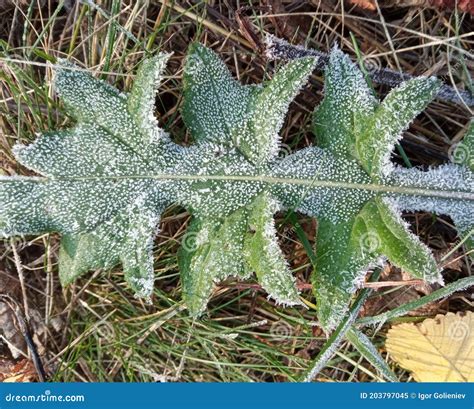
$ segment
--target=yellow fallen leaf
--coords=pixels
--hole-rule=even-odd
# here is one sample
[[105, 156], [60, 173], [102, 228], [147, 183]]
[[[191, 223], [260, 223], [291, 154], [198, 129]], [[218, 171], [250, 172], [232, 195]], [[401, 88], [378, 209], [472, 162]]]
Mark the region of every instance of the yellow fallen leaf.
[[402, 367], [411, 371], [415, 380], [419, 382], [474, 382], [474, 313], [468, 311], [465, 315], [450, 313], [443, 315], [438, 315], [433, 319], [427, 319], [420, 324], [406, 323], [393, 326], [387, 333], [386, 348], [392, 358]]

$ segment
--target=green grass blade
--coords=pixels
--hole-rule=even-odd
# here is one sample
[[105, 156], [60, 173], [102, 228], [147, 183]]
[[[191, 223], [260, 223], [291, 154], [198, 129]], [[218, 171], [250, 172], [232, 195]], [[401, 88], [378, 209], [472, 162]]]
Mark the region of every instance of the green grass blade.
[[392, 382], [398, 382], [399, 380], [393, 372], [379, 353], [374, 345], [368, 337], [357, 329], [353, 327], [349, 329], [346, 335], [347, 338], [351, 343], [368, 362], [375, 368], [388, 380]]
[[419, 299], [402, 305], [387, 312], [375, 316], [362, 318], [356, 321], [357, 326], [372, 325], [385, 322], [389, 320], [406, 314], [411, 311], [419, 308], [431, 302], [433, 302], [446, 297], [457, 291], [463, 290], [474, 285], [474, 277], [466, 277], [437, 290], [430, 294]]
[[[303, 382], [311, 382], [327, 364], [336, 351], [340, 344], [345, 338], [356, 318], [360, 310], [371, 292], [371, 288], [364, 288], [356, 299], [349, 312], [330, 336], [326, 344], [322, 348], [314, 360], [310, 368], [303, 374], [299, 380]], [[371, 281], [377, 281], [382, 271], [378, 270], [371, 276]]]

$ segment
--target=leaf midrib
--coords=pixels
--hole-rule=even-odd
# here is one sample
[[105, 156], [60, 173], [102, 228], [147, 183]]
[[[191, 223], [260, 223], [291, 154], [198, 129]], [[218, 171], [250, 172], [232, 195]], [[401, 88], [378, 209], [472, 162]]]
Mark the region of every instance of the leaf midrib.
[[391, 193], [403, 195], [430, 197], [459, 200], [474, 201], [474, 192], [460, 191], [457, 190], [429, 189], [421, 187], [413, 187], [390, 185], [386, 185], [371, 183], [359, 183], [325, 180], [289, 178], [272, 176], [266, 175], [206, 175], [202, 174], [198, 175], [192, 174], [155, 174], [151, 175], [89, 176], [84, 176], [76, 177], [72, 176], [46, 177], [0, 177], [0, 182], [14, 182], [20, 179], [42, 183], [58, 181], [71, 181], [124, 180], [128, 179], [139, 180], [151, 179], [152, 180], [171, 180], [202, 181], [229, 181], [258, 182], [270, 185], [288, 185], [307, 186], [310, 188], [335, 188], [354, 190], [363, 190], [378, 193]]

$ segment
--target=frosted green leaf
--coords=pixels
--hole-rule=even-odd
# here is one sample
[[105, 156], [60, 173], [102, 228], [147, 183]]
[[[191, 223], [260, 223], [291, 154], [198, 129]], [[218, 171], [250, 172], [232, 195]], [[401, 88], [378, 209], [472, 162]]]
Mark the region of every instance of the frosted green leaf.
[[14, 152], [17, 160], [29, 168], [46, 176], [54, 176], [59, 177], [64, 176], [77, 177], [96, 176], [100, 175], [107, 176], [116, 176], [127, 175], [131, 173], [139, 174], [145, 171], [149, 171], [153, 168], [128, 145], [119, 140], [112, 134], [98, 124], [80, 122], [74, 129], [47, 133], [40, 136], [32, 145], [15, 145]]
[[262, 87], [253, 85], [244, 86], [232, 78], [231, 73], [215, 53], [199, 44], [193, 44], [189, 49], [185, 67], [184, 81], [185, 101], [183, 109], [183, 119], [197, 141], [209, 141], [239, 148], [251, 162], [261, 165], [277, 156], [280, 145], [279, 132], [289, 105], [314, 69], [316, 59], [311, 57], [293, 61], [278, 71], [270, 81]]
[[137, 297], [142, 297], [149, 298], [152, 294], [154, 282], [153, 255], [153, 248], [154, 238], [157, 233], [160, 214], [140, 206], [135, 206], [128, 211], [128, 217], [129, 225], [125, 236], [118, 236], [122, 232], [117, 232], [118, 238], [121, 238], [121, 249], [119, 253], [119, 258], [122, 263], [126, 281], [134, 291]]
[[280, 146], [280, 139], [279, 132], [282, 126], [289, 105], [304, 84], [315, 67], [316, 58], [305, 58], [292, 61], [278, 71], [272, 79], [260, 90], [252, 94], [251, 111], [249, 118], [237, 140], [237, 146], [251, 161], [257, 164], [263, 164], [275, 158], [278, 154]]
[[377, 249], [372, 246], [363, 249], [360, 243], [360, 238], [367, 234], [366, 226], [361, 218], [357, 224], [355, 218], [335, 224], [327, 219], [319, 218], [318, 223], [316, 250], [316, 264], [312, 277], [313, 289], [317, 301], [318, 313], [318, 318], [322, 326], [327, 330], [332, 330], [348, 311], [349, 303], [355, 291], [373, 262], [377, 260]]
[[467, 166], [469, 169], [474, 170], [474, 119], [471, 119], [470, 123], [461, 143], [457, 144], [451, 156], [452, 163], [461, 164]]
[[325, 71], [324, 98], [322, 102], [315, 111], [313, 117], [313, 129], [316, 136], [318, 146], [328, 149], [335, 155], [347, 158], [356, 157], [355, 144], [356, 139], [361, 132], [361, 128], [373, 113], [377, 103], [362, 74], [350, 58], [337, 48], [334, 48], [329, 57], [329, 63]]
[[60, 60], [56, 70], [54, 85], [56, 92], [63, 102], [71, 116], [83, 123], [94, 124], [102, 128], [116, 138], [123, 144], [139, 152], [144, 137], [139, 133], [136, 125], [127, 109], [127, 96], [106, 82], [94, 78], [87, 72], [64, 60]]
[[408, 227], [399, 215], [399, 211], [389, 203], [387, 199], [377, 197], [367, 202], [355, 218], [346, 222], [335, 225], [323, 218], [319, 220], [317, 239], [317, 259], [313, 279], [321, 324], [328, 329], [333, 329], [342, 317], [346, 314], [353, 294], [364, 281], [365, 275], [370, 268], [380, 265], [385, 257], [394, 265], [406, 271], [416, 278], [420, 278], [430, 282], [441, 281], [441, 277], [434, 259], [430, 251], [415, 235], [410, 232]]
[[[358, 164], [355, 160], [341, 158], [333, 155], [330, 151], [321, 149], [317, 147], [311, 147], [297, 151], [297, 152], [276, 163], [270, 171], [271, 177], [278, 177], [280, 182], [272, 185], [272, 192], [280, 202], [286, 206], [315, 217], [322, 217], [327, 218], [335, 224], [350, 219], [357, 214], [365, 202], [375, 196], [375, 192], [365, 188], [370, 182], [370, 178]], [[318, 183], [323, 179], [325, 183]]]
[[361, 131], [356, 138], [357, 155], [366, 171], [375, 179], [381, 178], [390, 174], [393, 167], [390, 157], [396, 142], [402, 137], [402, 133], [410, 124], [413, 120], [432, 100], [436, 96], [441, 84], [435, 77], [426, 78], [420, 77], [405, 82], [390, 92], [367, 122], [361, 123]]
[[415, 278], [419, 278], [429, 282], [442, 281], [437, 265], [429, 249], [410, 231], [407, 223], [403, 221], [399, 214], [400, 210], [390, 204], [389, 199], [377, 198], [366, 204], [358, 217], [362, 217], [366, 224], [368, 233], [373, 235], [380, 241], [371, 245], [376, 245], [381, 254], [386, 256], [391, 263], [409, 273]]
[[150, 192], [146, 200], [160, 202], [166, 202], [166, 198], [160, 192], [159, 183], [148, 180], [132, 181], [128, 179], [116, 179], [100, 178], [91, 180], [87, 178], [71, 179], [16, 177], [1, 177], [0, 202], [0, 233], [5, 235], [34, 234], [56, 231], [63, 233], [75, 233], [94, 230], [101, 224], [112, 218], [132, 204], [145, 192]]
[[[285, 66], [264, 86], [243, 86], [234, 80], [225, 66], [214, 53], [200, 45], [192, 45], [184, 73], [185, 91], [183, 117], [197, 143], [187, 147], [177, 146], [159, 129], [153, 112], [155, 88], [161, 77], [167, 56], [162, 55], [143, 62], [131, 92], [127, 95], [65, 62], [57, 69], [55, 85], [69, 112], [78, 122], [70, 129], [45, 133], [29, 146], [16, 145], [14, 152], [19, 162], [38, 173], [36, 177], [0, 176], [0, 234], [4, 236], [61, 232], [62, 240], [59, 263], [61, 280], [65, 285], [90, 269], [107, 269], [121, 262], [127, 280], [138, 296], [150, 297], [154, 278], [152, 248], [161, 212], [172, 202], [183, 206], [194, 216], [179, 253], [184, 298], [193, 316], [202, 313], [216, 283], [230, 276], [248, 277], [253, 271], [266, 292], [279, 303], [298, 304], [299, 300], [294, 278], [278, 244], [273, 217], [276, 210], [292, 209], [318, 218], [317, 259], [313, 280], [321, 324], [329, 330], [341, 321], [354, 294], [369, 269], [387, 258], [416, 277], [423, 277], [429, 281], [441, 281], [438, 271], [429, 251], [409, 230], [399, 215], [401, 210], [425, 210], [450, 216], [461, 231], [467, 231], [474, 221], [474, 179], [472, 170], [461, 164], [448, 164], [424, 171], [390, 166], [389, 157], [393, 145], [401, 131], [427, 102], [431, 87], [421, 80], [422, 96], [410, 85], [402, 86], [380, 106], [370, 94], [361, 74], [338, 50], [334, 51], [326, 75], [326, 96], [314, 120], [320, 146], [307, 147], [281, 160], [275, 156], [279, 140], [278, 133], [290, 102], [311, 71], [314, 61], [304, 59]], [[373, 123], [385, 124], [382, 115], [386, 110], [389, 114], [383, 136], [386, 151], [371, 146]], [[393, 111], [402, 101], [409, 108], [398, 118], [394, 118]], [[406, 101], [405, 90], [420, 101]], [[364, 143], [372, 153], [365, 158]]]
[[[413, 275], [431, 282], [442, 280], [430, 250], [412, 234], [400, 216], [400, 210], [411, 206], [405, 202], [435, 203], [435, 199], [419, 196], [416, 188], [448, 189], [437, 171], [426, 172], [394, 168], [390, 161], [391, 152], [402, 132], [434, 96], [439, 86], [437, 80], [418, 78], [405, 83], [392, 91], [380, 105], [373, 97], [361, 73], [353, 63], [336, 48], [331, 54], [325, 77], [325, 96], [319, 108], [315, 110], [313, 124], [319, 145], [333, 152], [339, 159], [331, 161], [333, 165], [337, 163], [336, 180], [344, 180], [353, 184], [370, 184], [374, 186], [372, 194], [359, 197], [341, 192], [339, 199], [326, 192], [313, 198], [314, 191], [308, 192], [297, 208], [301, 210], [310, 207], [311, 213], [318, 216], [317, 261], [313, 278], [313, 286], [318, 303], [320, 322], [326, 329], [331, 330], [337, 325], [347, 312], [353, 294], [362, 282], [369, 268], [376, 266], [386, 259]], [[451, 202], [442, 209], [452, 215], [458, 214], [457, 208], [463, 208], [465, 218], [472, 210], [472, 201], [451, 200], [447, 197], [439, 200]], [[376, 193], [384, 183], [414, 188], [411, 195], [391, 193]], [[466, 190], [464, 179], [469, 179], [472, 175], [463, 175], [456, 169], [457, 189]], [[329, 166], [320, 162], [326, 173]], [[400, 177], [411, 173], [412, 178]], [[353, 164], [344, 168], [342, 163]]]
[[[216, 143], [219, 139], [195, 137], [201, 143], [185, 148], [172, 143], [158, 127], [153, 111], [156, 86], [160, 80], [168, 55], [160, 55], [143, 62], [130, 95], [122, 94], [114, 88], [66, 62], [57, 68], [55, 85], [68, 110], [79, 121], [73, 129], [44, 134], [29, 146], [17, 145], [13, 150], [19, 162], [42, 175], [37, 178], [3, 178], [0, 192], [1, 206], [0, 230], [3, 235], [58, 231], [64, 234], [59, 263], [62, 282], [66, 285], [90, 269], [109, 268], [121, 261], [125, 277], [138, 296], [149, 297], [153, 282], [152, 242], [159, 222], [159, 215], [171, 198], [191, 210], [195, 216], [190, 233], [206, 238], [201, 247], [191, 250], [183, 248], [180, 254], [184, 293], [192, 312], [198, 314], [203, 310], [211, 293], [214, 283], [232, 275], [245, 277], [254, 269], [255, 246], [248, 246], [249, 251], [243, 249], [249, 227], [247, 217], [256, 197], [266, 189], [266, 182], [259, 180], [263, 174], [233, 145]], [[270, 238], [269, 232], [274, 232], [272, 214], [266, 207], [265, 232], [258, 229], [255, 237], [265, 248], [266, 263], [255, 267], [262, 282], [274, 297], [282, 296], [280, 302], [291, 303], [296, 301], [288, 286], [295, 284], [277, 245], [276, 237]], [[282, 69], [289, 84], [274, 84], [268, 88], [267, 97], [274, 99], [276, 111], [283, 117], [291, 99], [310, 72], [312, 58]], [[231, 78], [223, 64], [218, 62], [215, 68], [215, 85], [244, 88]], [[212, 51], [196, 45], [197, 66], [218, 61]], [[221, 121], [218, 131], [232, 115], [220, 111], [213, 113], [210, 122]], [[283, 120], [274, 114], [274, 123], [265, 123], [267, 132], [277, 133]], [[206, 89], [206, 80], [212, 72], [207, 70], [204, 79], [191, 70], [193, 80]], [[280, 280], [273, 287], [268, 276]], [[253, 93], [257, 94], [258, 87], [245, 87]], [[197, 88], [197, 95], [206, 96]], [[276, 255], [280, 256], [276, 262], [271, 258]], [[205, 116], [197, 115], [200, 120], [205, 120]], [[259, 99], [259, 106], [267, 101]]]
[[[173, 178], [173, 183], [167, 185], [167, 189], [177, 202], [187, 208], [191, 209], [193, 214], [202, 217], [224, 217], [249, 204], [264, 188], [264, 182], [258, 180], [259, 176], [257, 169], [235, 148], [230, 148], [206, 142], [202, 142], [181, 150], [174, 158], [179, 158], [178, 163], [166, 170], [166, 173], [181, 176]], [[249, 183], [248, 178], [253, 178], [255, 183]]]
[[265, 194], [258, 197], [252, 204], [249, 217], [249, 230], [246, 236], [244, 247], [244, 256], [250, 267], [256, 274], [259, 282], [269, 295], [279, 303], [290, 305], [300, 304], [295, 281], [277, 241], [276, 231], [274, 223], [273, 215], [278, 209], [277, 203], [267, 195]]
[[[20, 163], [44, 176], [39, 178], [12, 177], [3, 180], [0, 197], [4, 204], [1, 208], [0, 229], [3, 234], [35, 234], [43, 232], [58, 231], [64, 234], [60, 252], [59, 272], [62, 283], [66, 285], [82, 274], [93, 269], [112, 267], [120, 261], [123, 265], [125, 277], [137, 296], [147, 297], [151, 295], [154, 280], [152, 250], [161, 212], [168, 201], [164, 193], [163, 182], [150, 179], [134, 179], [129, 176], [152, 173], [157, 166], [172, 165], [173, 161], [168, 151], [170, 142], [151, 137], [151, 132], [159, 136], [161, 132], [153, 115], [154, 85], [159, 79], [167, 57], [161, 55], [143, 64], [130, 98], [109, 85], [65, 62], [56, 70], [55, 89], [64, 100], [67, 108], [79, 122], [73, 129], [43, 134], [30, 146], [18, 145], [14, 147], [15, 156]], [[153, 77], [153, 84], [146, 83], [144, 75]], [[158, 155], [152, 165], [147, 155]]]
[[236, 276], [242, 278], [248, 276], [243, 257], [244, 238], [247, 230], [248, 218], [248, 211], [244, 207], [222, 220], [194, 218], [187, 230], [178, 253], [178, 258], [181, 276], [183, 292], [183, 297], [191, 314], [197, 316], [204, 311], [214, 288], [215, 284], [231, 276]]
[[[391, 176], [391, 184], [396, 184], [402, 186], [410, 186], [421, 189], [441, 189], [445, 190], [452, 189], [453, 193], [451, 197], [440, 197], [422, 198], [416, 195], [391, 195], [391, 200], [394, 205], [399, 208], [408, 211], [422, 211], [431, 212], [440, 215], [444, 214], [450, 216], [453, 220], [460, 234], [468, 234], [474, 227], [473, 223], [474, 217], [474, 204], [472, 200], [460, 200], [459, 197], [465, 193], [474, 191], [474, 179], [473, 172], [466, 167], [453, 164], [446, 164], [433, 169], [428, 172], [423, 172], [417, 169], [413, 169], [396, 168]], [[474, 239], [471, 237], [470, 242]]]
[[157, 231], [159, 220], [159, 213], [148, 210], [142, 205], [122, 212], [112, 219], [103, 223], [95, 230], [74, 235], [67, 234], [62, 237], [59, 261], [59, 273], [63, 286], [72, 282], [83, 273], [101, 268], [108, 269], [122, 262], [126, 280], [134, 291], [137, 296], [149, 298], [152, 292], [154, 279], [152, 248], [154, 235]]
[[[468, 129], [461, 143], [457, 145], [452, 156], [452, 161], [455, 163], [461, 164], [467, 167], [472, 171], [474, 171], [474, 119], [471, 119]], [[460, 215], [454, 215], [453, 218], [461, 236], [469, 236], [466, 242], [468, 249], [473, 250], [474, 248], [474, 218], [471, 213], [470, 218]], [[471, 258], [474, 259], [474, 253], [471, 253]]]
[[268, 195], [258, 196], [249, 206], [240, 209], [223, 219], [216, 219], [208, 218], [204, 220], [197, 218], [193, 219], [184, 237], [178, 256], [183, 288], [183, 296], [192, 315], [199, 315], [204, 311], [216, 283], [232, 276], [243, 278], [248, 277], [251, 272], [255, 272], [258, 281], [270, 296], [278, 302], [288, 305], [300, 304], [295, 284], [295, 281], [280, 249], [277, 240], [273, 217], [273, 213], [277, 210], [277, 205]]
[[194, 43], [189, 47], [184, 70], [184, 95], [185, 99], [182, 114], [186, 125], [196, 141], [208, 141], [229, 146], [236, 146], [237, 130], [243, 127], [250, 113], [249, 108], [252, 93], [257, 92], [257, 88], [253, 86], [243, 86], [237, 81], [233, 79], [230, 72], [220, 58], [211, 50], [200, 44]]
[[155, 117], [155, 102], [157, 89], [162, 81], [162, 74], [171, 55], [169, 54], [160, 53], [160, 54], [144, 61], [140, 66], [136, 75], [133, 86], [128, 99], [128, 110], [133, 117], [136, 123], [140, 128], [142, 134], [148, 139], [147, 142], [155, 141], [165, 136], [164, 132], [158, 127], [158, 123]]

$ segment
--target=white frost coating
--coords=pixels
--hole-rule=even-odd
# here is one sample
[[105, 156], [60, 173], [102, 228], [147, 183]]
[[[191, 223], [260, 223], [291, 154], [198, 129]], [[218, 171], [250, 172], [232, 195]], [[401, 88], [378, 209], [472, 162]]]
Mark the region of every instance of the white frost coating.
[[[65, 234], [60, 259], [60, 277], [65, 284], [90, 269], [109, 268], [122, 260], [126, 279], [139, 297], [149, 297], [152, 291], [154, 278], [152, 254], [153, 240], [158, 229], [159, 215], [168, 200], [161, 187], [165, 182], [144, 178], [134, 179], [129, 176], [152, 174], [157, 167], [173, 166], [178, 147], [165, 140], [159, 144], [139, 131], [133, 109], [138, 108], [138, 115], [146, 109], [152, 113], [154, 106], [154, 82], [147, 88], [144, 83], [141, 90], [133, 90], [131, 99], [106, 83], [95, 79], [63, 60], [55, 76], [54, 85], [69, 111], [80, 121], [76, 127], [69, 130], [47, 133], [28, 146], [16, 145], [13, 150], [17, 160], [27, 167], [49, 178], [8, 178], [0, 190], [0, 231], [5, 235], [51, 231], [59, 231]], [[150, 67], [161, 71], [152, 75], [157, 81], [164, 64]], [[156, 128], [156, 120], [147, 125], [147, 129]], [[141, 106], [135, 94], [145, 99]]]
[[382, 255], [372, 261], [359, 271], [355, 276], [356, 277], [353, 282], [351, 288], [347, 290], [351, 294], [360, 289], [364, 287], [366, 280], [367, 273], [376, 269], [382, 269], [386, 266], [387, 262], [387, 257]]
[[279, 132], [289, 105], [306, 81], [316, 62], [316, 58], [307, 58], [291, 62], [276, 73], [273, 79], [263, 87], [254, 85], [244, 86], [232, 78], [231, 73], [214, 52], [199, 45], [193, 45], [186, 62], [184, 79], [185, 87], [185, 103], [183, 109], [183, 116], [186, 124], [196, 139], [237, 146], [249, 160], [256, 164], [260, 165], [277, 156], [280, 146]]
[[164, 71], [167, 63], [172, 54], [167, 54], [161, 53], [156, 56], [145, 61], [141, 64], [128, 100], [128, 109], [131, 113], [144, 134], [147, 135], [149, 143], [158, 143], [160, 139], [167, 137], [166, 133], [158, 127], [158, 122], [155, 116], [155, 100], [158, 88], [162, 80]]
[[192, 315], [198, 315], [204, 311], [214, 288], [215, 284], [231, 276], [242, 278], [248, 277], [251, 271], [245, 268], [245, 263], [243, 256], [244, 240], [247, 228], [247, 212], [244, 208], [224, 219], [213, 219], [201, 220], [195, 217], [183, 239], [179, 257], [184, 298]]
[[254, 92], [251, 103], [252, 113], [245, 127], [239, 135], [239, 146], [250, 160], [258, 165], [262, 165], [278, 156], [281, 139], [279, 133], [284, 121], [289, 105], [306, 82], [317, 62], [317, 58], [306, 58], [291, 62], [278, 71], [271, 80], [258, 92]]
[[[393, 148], [411, 122], [432, 99], [439, 86], [435, 79], [416, 78], [391, 91], [381, 104], [373, 97], [361, 73], [349, 59], [335, 48], [330, 55], [326, 71], [324, 100], [314, 114], [314, 128], [319, 144], [326, 152], [322, 153], [300, 151], [282, 163], [281, 168], [286, 170], [287, 174], [295, 174], [306, 167], [295, 160], [298, 156], [304, 162], [311, 155], [318, 154], [316, 162], [320, 167], [308, 167], [308, 175], [321, 175], [326, 180], [344, 180], [357, 187], [350, 189], [335, 186], [317, 187], [302, 186], [274, 187], [275, 193], [283, 199], [289, 190], [294, 196], [293, 207], [305, 213], [319, 217], [317, 248], [317, 263], [314, 283], [319, 309], [319, 317], [325, 327], [331, 329], [343, 318], [358, 280], [362, 280], [368, 267], [376, 263], [378, 258], [387, 256], [392, 263], [432, 282], [442, 280], [431, 252], [420, 240], [411, 233], [391, 198], [429, 202], [449, 200], [462, 207], [473, 202], [468, 195], [457, 197], [455, 191], [473, 192], [473, 186], [454, 184], [445, 189], [435, 183], [431, 186], [423, 181], [419, 186], [412, 180], [396, 180], [395, 170], [390, 160]], [[369, 251], [362, 246], [365, 235], [376, 237], [377, 246]], [[443, 190], [454, 192], [452, 200], [447, 194], [443, 200], [439, 197]], [[368, 185], [388, 187], [385, 189], [364, 189]], [[327, 151], [331, 151], [335, 157], [325, 158]], [[434, 180], [438, 176], [430, 171]], [[443, 210], [453, 211], [445, 206]]]
[[[289, 183], [275, 185], [272, 189], [272, 193], [287, 207], [294, 208], [303, 213], [316, 217], [325, 217], [336, 223], [347, 220], [357, 214], [364, 203], [374, 196], [373, 192], [364, 190], [346, 189], [331, 187], [305, 186]], [[270, 172], [271, 176], [299, 180], [310, 180], [341, 181], [364, 185], [370, 183], [370, 179], [354, 159], [346, 159], [335, 156], [329, 151], [316, 147], [310, 147], [299, 151], [274, 164]]]
[[278, 304], [291, 305], [300, 304], [295, 284], [295, 280], [292, 275], [278, 245], [274, 223], [273, 214], [279, 207], [277, 202], [266, 195], [257, 197], [247, 208], [242, 208], [223, 219], [207, 218], [202, 221], [195, 218], [183, 240], [180, 262], [185, 299], [193, 315], [201, 313], [205, 308], [214, 286], [218, 282], [230, 276], [236, 276], [240, 278], [248, 277], [252, 271], [256, 271], [259, 282], [269, 294]]
[[334, 278], [335, 282], [333, 283], [325, 281], [331, 279], [320, 272], [319, 279], [321, 281], [318, 286], [318, 300], [324, 300], [320, 306], [320, 314], [319, 318], [325, 331], [329, 332], [335, 329], [341, 320], [349, 311], [350, 301], [354, 293], [362, 287], [368, 272], [377, 267], [382, 268], [386, 261], [386, 257], [382, 256], [374, 259], [360, 259], [354, 258], [348, 266], [349, 271], [338, 271]]
[[[453, 164], [446, 164], [436, 168], [432, 168], [425, 172], [414, 168], [408, 169], [397, 167], [391, 175], [391, 183], [403, 186], [410, 186], [415, 187], [466, 192], [474, 192], [474, 174], [466, 167]], [[474, 201], [455, 199], [454, 194], [452, 199], [434, 197], [430, 198], [413, 195], [391, 195], [391, 200], [394, 205], [403, 210], [408, 211], [425, 211], [434, 213], [440, 215], [449, 215], [453, 220], [459, 229], [466, 232], [474, 227]]]
[[[121, 260], [127, 280], [138, 295], [148, 297], [153, 289], [153, 239], [157, 232], [160, 212], [169, 204], [178, 203], [190, 210], [197, 220], [189, 229], [197, 235], [197, 247], [184, 254], [183, 289], [197, 311], [204, 309], [215, 282], [232, 275], [246, 278], [253, 270], [269, 294], [281, 304], [299, 304], [295, 281], [278, 245], [273, 216], [278, 207], [295, 209], [319, 218], [319, 227], [325, 223], [326, 243], [318, 241], [319, 270], [315, 282], [321, 319], [331, 328], [341, 319], [354, 292], [367, 271], [383, 254], [364, 254], [360, 248], [360, 236], [368, 232], [361, 225], [368, 224], [370, 233], [389, 226], [427, 259], [427, 255], [418, 239], [412, 239], [397, 209], [421, 209], [450, 214], [459, 227], [473, 226], [473, 199], [456, 197], [456, 192], [472, 193], [474, 189], [473, 175], [465, 168], [449, 165], [424, 172], [393, 168], [389, 162], [390, 149], [419, 106], [413, 102], [398, 121], [396, 106], [387, 102], [390, 124], [375, 118], [377, 101], [371, 95], [359, 72], [339, 50], [333, 52], [327, 73], [326, 96], [315, 120], [319, 146], [301, 150], [281, 160], [275, 157], [279, 141], [278, 132], [289, 104], [304, 82], [315, 61], [303, 60], [284, 67], [265, 87], [240, 85], [213, 53], [197, 45], [190, 54], [186, 65], [184, 119], [197, 143], [184, 148], [173, 143], [158, 127], [154, 112], [155, 91], [168, 56], [159, 56], [143, 64], [130, 95], [122, 94], [109, 85], [83, 72], [61, 67], [55, 79], [55, 86], [69, 111], [79, 122], [73, 129], [42, 134], [32, 145], [13, 148], [18, 161], [46, 178], [0, 177], [0, 234], [6, 235], [60, 231], [63, 235], [60, 262], [61, 277], [66, 284], [89, 269], [110, 268]], [[389, 210], [382, 215], [364, 215], [363, 223], [356, 226], [364, 207], [382, 197]], [[415, 99], [416, 91], [402, 86], [397, 92], [408, 91], [408, 99]], [[400, 241], [392, 243], [381, 240], [381, 248], [388, 249]], [[423, 101], [429, 99], [430, 83], [423, 83], [427, 91]], [[374, 122], [376, 132], [368, 132], [366, 127]]]
[[61, 65], [58, 66], [53, 82], [55, 90], [64, 102], [70, 114], [80, 121], [95, 124], [104, 128], [122, 142], [136, 149], [140, 148], [140, 138], [136, 124], [127, 110], [127, 97], [106, 82], [94, 78], [88, 73], [74, 69], [75, 66], [65, 61], [61, 61]]
[[[259, 235], [263, 246], [260, 250], [253, 248], [247, 251], [260, 252], [263, 259], [266, 264], [265, 270], [257, 271], [259, 282], [269, 295], [272, 298], [279, 304], [290, 306], [291, 305], [301, 305], [299, 298], [295, 280], [280, 248], [277, 239], [277, 234], [273, 217], [273, 214], [279, 210], [279, 206], [278, 202], [266, 195], [260, 199], [261, 202], [255, 206], [256, 218], [261, 221], [255, 226], [256, 231], [254, 235]], [[253, 258], [250, 254], [249, 258]]]
[[120, 252], [120, 257], [124, 267], [125, 277], [135, 292], [137, 297], [143, 297], [149, 299], [153, 290], [154, 279], [153, 256], [153, 248], [154, 238], [157, 232], [160, 216], [155, 210], [147, 208], [148, 199], [146, 195], [140, 195], [135, 200], [127, 209], [127, 215], [130, 222], [128, 229], [125, 235], [120, 241], [124, 243]]
[[[421, 257], [418, 252], [422, 251], [427, 259], [433, 260], [434, 265], [434, 260], [432, 252], [416, 235], [410, 233], [404, 239], [409, 242], [409, 246], [407, 258]], [[421, 277], [421, 278], [430, 283], [437, 283], [444, 286], [444, 281], [439, 268], [433, 271], [433, 266], [426, 263], [420, 263], [418, 273]], [[408, 233], [410, 230], [410, 226], [400, 215], [400, 209], [396, 201], [389, 197], [383, 197], [382, 201], [391, 211], [391, 216], [395, 219], [397, 223], [405, 228]]]
[[378, 102], [373, 95], [357, 66], [337, 46], [332, 49], [325, 72], [324, 98], [319, 107], [315, 110], [313, 122], [316, 136], [320, 147], [328, 149], [337, 157], [354, 159], [355, 143], [358, 138], [362, 128], [373, 113]]
[[391, 174], [393, 170], [393, 165], [390, 158], [396, 143], [402, 138], [402, 133], [434, 97], [440, 85], [439, 81], [435, 78], [418, 77], [403, 83], [389, 93], [377, 109], [369, 122], [369, 126], [363, 129], [363, 133], [359, 139], [358, 153], [366, 167], [373, 176], [384, 178]]
[[214, 52], [200, 45], [192, 45], [187, 57], [184, 73], [184, 91], [185, 99], [183, 109], [183, 119], [194, 138], [198, 141], [208, 141], [223, 145], [232, 145], [233, 140], [239, 135], [235, 131], [244, 126], [249, 114], [248, 109], [254, 87], [249, 85], [245, 87], [232, 78], [230, 71]]

